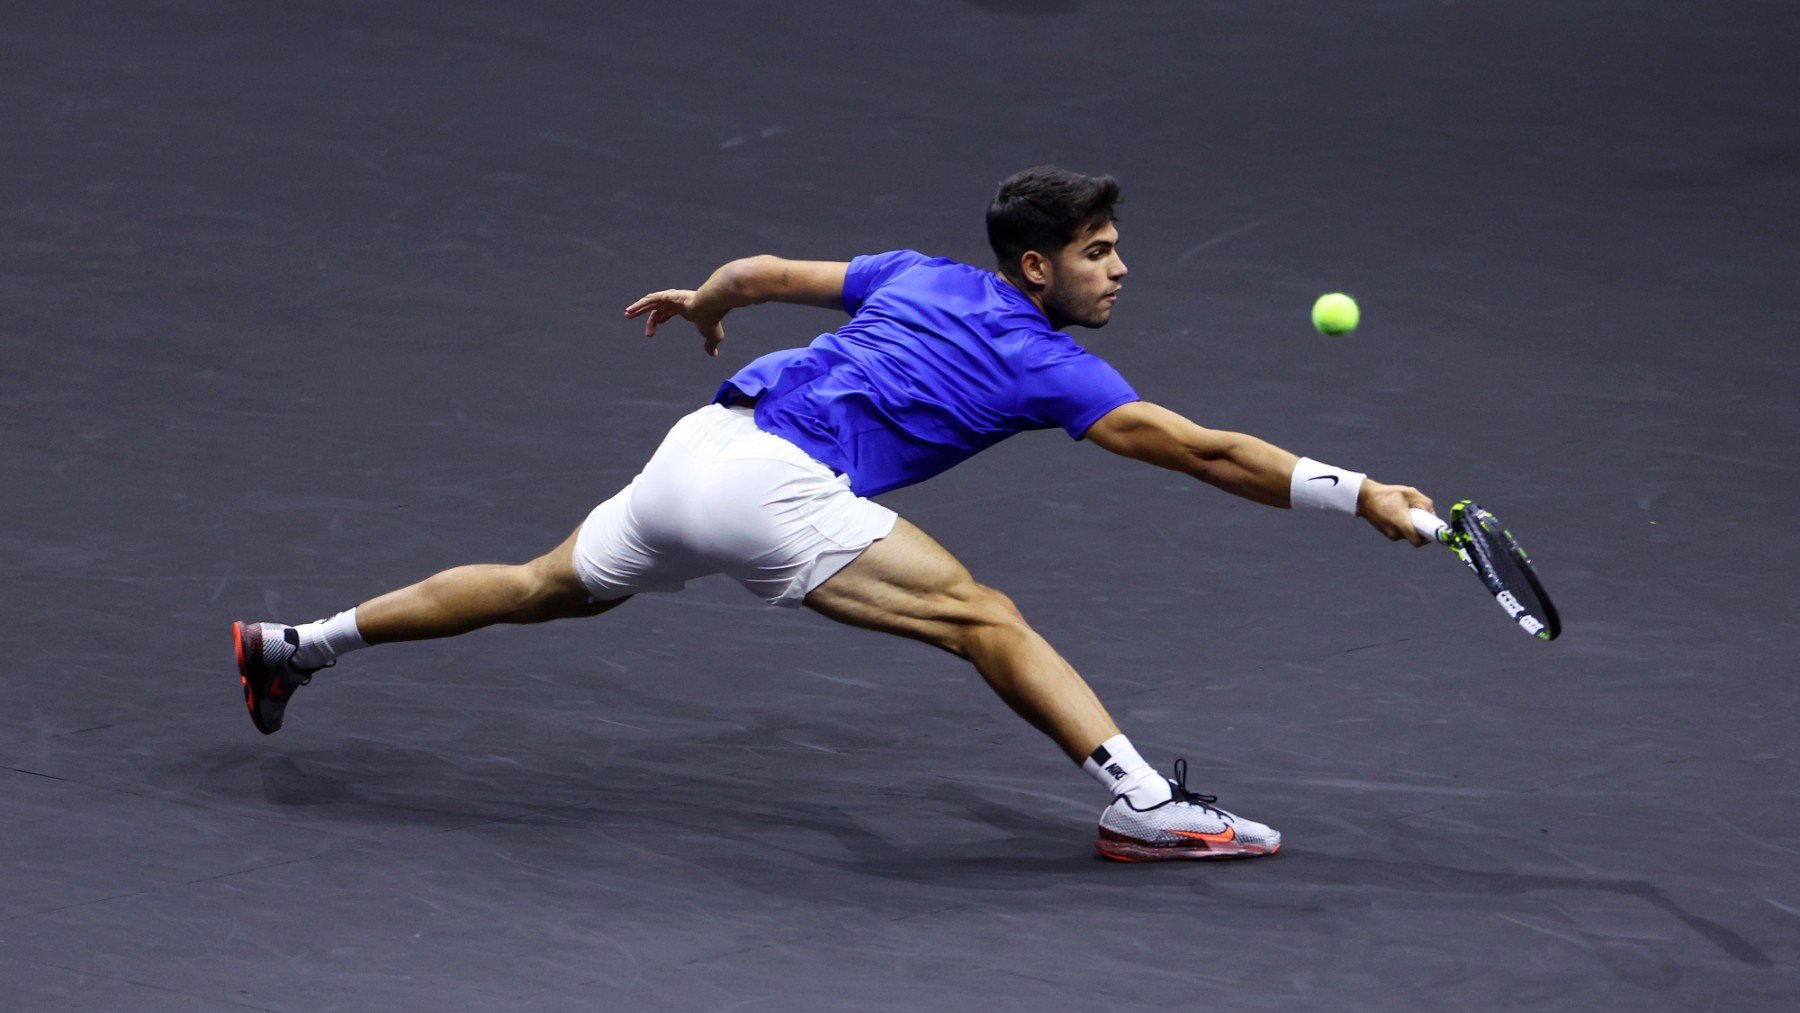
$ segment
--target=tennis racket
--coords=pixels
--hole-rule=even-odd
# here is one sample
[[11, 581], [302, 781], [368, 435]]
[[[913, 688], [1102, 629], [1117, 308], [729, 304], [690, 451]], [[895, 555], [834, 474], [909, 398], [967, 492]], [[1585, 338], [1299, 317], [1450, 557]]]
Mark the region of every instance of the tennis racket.
[[1449, 522], [1416, 507], [1410, 512], [1415, 528], [1423, 536], [1451, 548], [1478, 577], [1509, 617], [1531, 636], [1544, 641], [1554, 640], [1561, 632], [1561, 619], [1539, 580], [1527, 555], [1513, 536], [1493, 514], [1468, 499], [1453, 505]]

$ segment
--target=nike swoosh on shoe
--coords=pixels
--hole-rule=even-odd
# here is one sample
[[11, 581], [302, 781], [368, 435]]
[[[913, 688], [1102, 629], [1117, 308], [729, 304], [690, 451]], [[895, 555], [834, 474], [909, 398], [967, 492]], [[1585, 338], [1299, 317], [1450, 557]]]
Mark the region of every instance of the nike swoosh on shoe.
[[1234, 827], [1228, 826], [1224, 832], [1209, 833], [1193, 831], [1176, 830], [1172, 829], [1168, 831], [1179, 836], [1214, 844], [1223, 844], [1235, 841], [1237, 837]]

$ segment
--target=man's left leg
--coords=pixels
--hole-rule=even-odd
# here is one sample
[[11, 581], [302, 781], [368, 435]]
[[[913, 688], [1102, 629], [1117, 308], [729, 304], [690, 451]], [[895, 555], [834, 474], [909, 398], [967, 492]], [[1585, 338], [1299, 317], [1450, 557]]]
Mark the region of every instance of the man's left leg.
[[1112, 803], [1103, 813], [1096, 848], [1107, 857], [1125, 861], [1243, 857], [1272, 854], [1280, 848], [1280, 833], [1212, 806], [1217, 799], [1186, 790], [1186, 762], [1177, 760], [1175, 780], [1164, 780], [1140, 758], [1081, 676], [1028, 624], [1005, 594], [977, 582], [954, 556], [918, 528], [901, 519], [887, 537], [870, 545], [853, 562], [811, 591], [804, 600], [806, 606], [840, 622], [924, 641], [969, 661], [1009, 707], [1056, 742], [1063, 752], [1115, 793]]
[[335, 663], [337, 656], [363, 646], [455, 636], [498, 623], [530, 623], [598, 615], [622, 604], [629, 596], [592, 602], [573, 565], [578, 530], [553, 550], [523, 565], [477, 564], [457, 567], [378, 597], [328, 619], [293, 627], [275, 623], [237, 622], [233, 628], [240, 674], [250, 715], [258, 730], [269, 735], [280, 728], [285, 707], [295, 689], [309, 682], [313, 672]]
[[807, 595], [804, 605], [834, 620], [926, 642], [970, 662], [1009, 707], [1052, 740], [1079, 765], [1099, 746], [1120, 730], [1085, 681], [1025, 620], [1008, 596], [977, 581], [953, 554], [911, 523], [900, 518], [889, 535], [869, 546], [850, 564]]

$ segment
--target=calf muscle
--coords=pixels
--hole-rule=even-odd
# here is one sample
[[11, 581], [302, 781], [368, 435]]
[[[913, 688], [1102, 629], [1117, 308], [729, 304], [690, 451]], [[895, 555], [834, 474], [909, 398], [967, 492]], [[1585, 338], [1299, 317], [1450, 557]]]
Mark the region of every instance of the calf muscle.
[[593, 603], [573, 568], [574, 533], [561, 546], [526, 564], [472, 564], [445, 570], [417, 583], [377, 597], [357, 607], [357, 626], [366, 643], [372, 644], [452, 637], [498, 623], [533, 623], [601, 614], [622, 603], [625, 598]]

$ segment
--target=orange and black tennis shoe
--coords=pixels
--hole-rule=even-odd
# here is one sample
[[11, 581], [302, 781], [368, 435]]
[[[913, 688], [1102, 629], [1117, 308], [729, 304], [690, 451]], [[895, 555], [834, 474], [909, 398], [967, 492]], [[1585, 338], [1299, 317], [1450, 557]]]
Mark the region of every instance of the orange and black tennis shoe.
[[312, 674], [320, 669], [301, 669], [294, 662], [299, 646], [298, 632], [292, 627], [271, 623], [240, 621], [232, 624], [238, 669], [248, 711], [256, 728], [265, 735], [272, 734], [281, 727], [285, 708], [296, 689], [310, 683]]
[[1217, 797], [1190, 792], [1186, 786], [1186, 760], [1178, 759], [1175, 764], [1176, 778], [1170, 781], [1172, 798], [1141, 810], [1132, 806], [1127, 796], [1121, 795], [1102, 813], [1096, 846], [1102, 856], [1119, 861], [1134, 862], [1252, 857], [1273, 854], [1280, 849], [1281, 835], [1271, 828], [1214, 807]]

